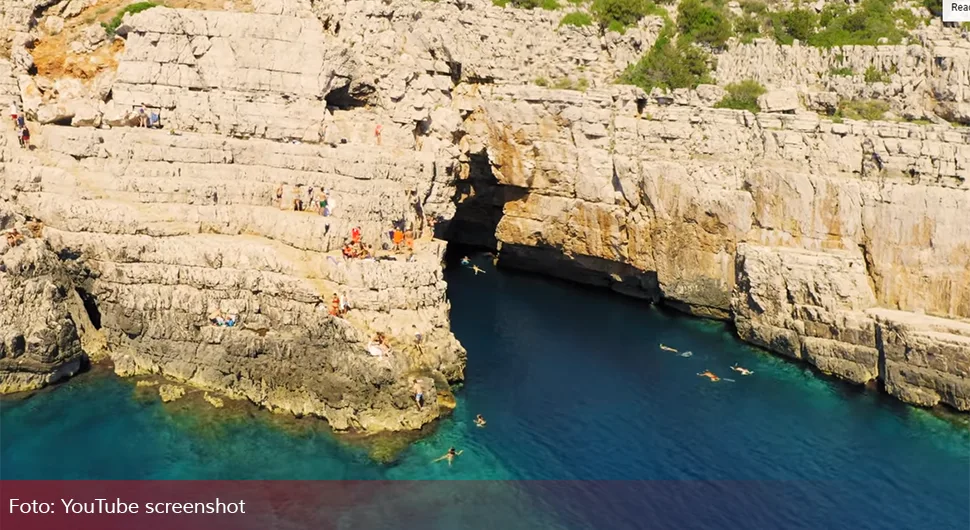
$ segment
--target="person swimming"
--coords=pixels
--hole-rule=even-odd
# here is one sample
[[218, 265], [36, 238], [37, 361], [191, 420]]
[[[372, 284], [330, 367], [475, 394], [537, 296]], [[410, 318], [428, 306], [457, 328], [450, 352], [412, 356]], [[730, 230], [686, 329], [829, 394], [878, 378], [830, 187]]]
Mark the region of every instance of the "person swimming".
[[477, 427], [485, 427], [486, 423], [486, 421], [481, 414], [478, 414], [475, 419], [474, 421]]
[[731, 367], [732, 370], [740, 373], [743, 375], [747, 376], [753, 374], [754, 372], [742, 367], [741, 367], [736, 363], [735, 365]]
[[720, 378], [713, 373], [708, 370], [705, 371], [697, 374], [698, 376], [705, 377], [709, 378], [712, 382], [716, 382], [720, 380]]
[[446, 454], [439, 458], [434, 460], [432, 463], [447, 459], [449, 466], [451, 466], [454, 458], [462, 454], [464, 451], [458, 451], [453, 447], [451, 447]]
[[692, 356], [692, 352], [690, 351], [686, 351], [681, 353], [680, 352], [679, 356], [687, 358]]
[[673, 348], [672, 348], [661, 343], [659, 346], [661, 350], [673, 352], [677, 353], [678, 351], [677, 349]]
[[472, 269], [476, 275], [479, 273], [485, 273], [485, 271], [477, 266], [478, 265], [472, 265]]
[[461, 259], [461, 265], [467, 265], [470, 263], [470, 259], [466, 256]]

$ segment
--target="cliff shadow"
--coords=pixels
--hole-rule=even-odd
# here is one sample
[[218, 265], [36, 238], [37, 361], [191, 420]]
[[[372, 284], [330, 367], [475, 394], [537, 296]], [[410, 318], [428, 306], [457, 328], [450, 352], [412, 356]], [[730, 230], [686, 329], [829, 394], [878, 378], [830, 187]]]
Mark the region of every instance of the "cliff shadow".
[[456, 211], [452, 219], [437, 224], [435, 228], [435, 237], [467, 247], [495, 251], [499, 246], [495, 235], [499, 223], [504, 213], [504, 207], [507, 202], [518, 200], [526, 196], [529, 190], [500, 184], [492, 171], [487, 154], [483, 152], [469, 155], [465, 177], [456, 179], [456, 190], [453, 201], [456, 205]]

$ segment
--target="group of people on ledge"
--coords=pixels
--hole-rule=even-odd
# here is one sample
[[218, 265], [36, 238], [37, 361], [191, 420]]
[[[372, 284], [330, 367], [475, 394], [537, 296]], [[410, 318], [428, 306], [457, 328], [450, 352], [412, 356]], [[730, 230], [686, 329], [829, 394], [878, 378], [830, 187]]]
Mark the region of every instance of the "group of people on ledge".
[[17, 133], [18, 141], [21, 148], [30, 150], [30, 132], [26, 125], [25, 115], [20, 111], [16, 101], [12, 101], [9, 108], [10, 116], [14, 124], [15, 129]]
[[138, 122], [138, 126], [141, 127], [157, 129], [161, 129], [160, 116], [158, 112], [154, 111], [147, 113], [144, 106], [140, 106], [137, 112]]
[[322, 216], [327, 217], [332, 214], [334, 203], [330, 189], [321, 190], [317, 189], [313, 186], [307, 186], [304, 192], [302, 184], [297, 184], [293, 186], [291, 194], [291, 202], [284, 202], [284, 194], [286, 183], [284, 182], [278, 185], [275, 191], [275, 196], [279, 209], [284, 210], [291, 204], [293, 211], [304, 212], [312, 212]]
[[234, 327], [238, 322], [238, 315], [235, 314], [226, 316], [219, 310], [217, 310], [209, 316], [210, 323], [218, 327]]

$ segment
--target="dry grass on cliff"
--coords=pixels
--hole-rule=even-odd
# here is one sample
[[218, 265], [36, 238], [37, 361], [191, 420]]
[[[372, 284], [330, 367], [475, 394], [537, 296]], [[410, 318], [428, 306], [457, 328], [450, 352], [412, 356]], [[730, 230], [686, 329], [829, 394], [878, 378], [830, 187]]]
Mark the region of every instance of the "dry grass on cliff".
[[[124, 48], [124, 40], [106, 38], [105, 43], [91, 53], [81, 54], [73, 54], [69, 52], [71, 42], [82, 40], [85, 29], [92, 24], [107, 23], [119, 12], [135, 0], [101, 0], [83, 11], [78, 16], [65, 20], [64, 28], [58, 35], [44, 36], [38, 41], [32, 53], [38, 75], [54, 79], [69, 77], [85, 80], [92, 78], [103, 70], [116, 68], [120, 53]], [[252, 0], [237, 0], [231, 3], [224, 0], [163, 0], [158, 3], [167, 7], [203, 10], [224, 10], [229, 3], [233, 11], [252, 12]]]

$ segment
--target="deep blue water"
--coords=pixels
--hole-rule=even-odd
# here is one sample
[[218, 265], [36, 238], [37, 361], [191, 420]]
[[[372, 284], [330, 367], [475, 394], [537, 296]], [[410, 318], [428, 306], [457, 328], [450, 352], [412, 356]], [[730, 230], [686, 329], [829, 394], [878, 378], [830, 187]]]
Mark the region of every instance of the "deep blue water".
[[[259, 412], [250, 416], [163, 405], [156, 399], [138, 398], [132, 382], [93, 373], [27, 399], [0, 401], [0, 479], [405, 479], [550, 480], [574, 482], [468, 482], [451, 488], [455, 497], [442, 506], [440, 494], [411, 523], [433, 528], [512, 528], [516, 524], [495, 522], [499, 515], [524, 527], [603, 528], [970, 528], [970, 435], [965, 422], [943, 420], [929, 412], [903, 405], [874, 391], [850, 386], [739, 343], [722, 324], [669, 314], [620, 295], [493, 269], [486, 259], [477, 260], [488, 272], [477, 276], [459, 266], [448, 271], [454, 332], [468, 350], [467, 383], [458, 391], [459, 407], [429, 435], [409, 447], [391, 464], [374, 463], [365, 448], [340, 442], [321, 428], [291, 428]], [[348, 514], [348, 525], [367, 528], [385, 516], [403, 521], [393, 506], [419, 502], [404, 495], [383, 499], [383, 510], [364, 509]], [[428, 463], [452, 445], [465, 451], [452, 466]], [[486, 490], [502, 499], [500, 514], [481, 501]], [[693, 352], [689, 359], [658, 349], [659, 342]], [[712, 383], [695, 375], [707, 369], [732, 380]], [[728, 370], [735, 361], [756, 372], [747, 378]], [[471, 420], [477, 412], [486, 416], [488, 427], [476, 429]], [[488, 510], [488, 523], [471, 513]]]

